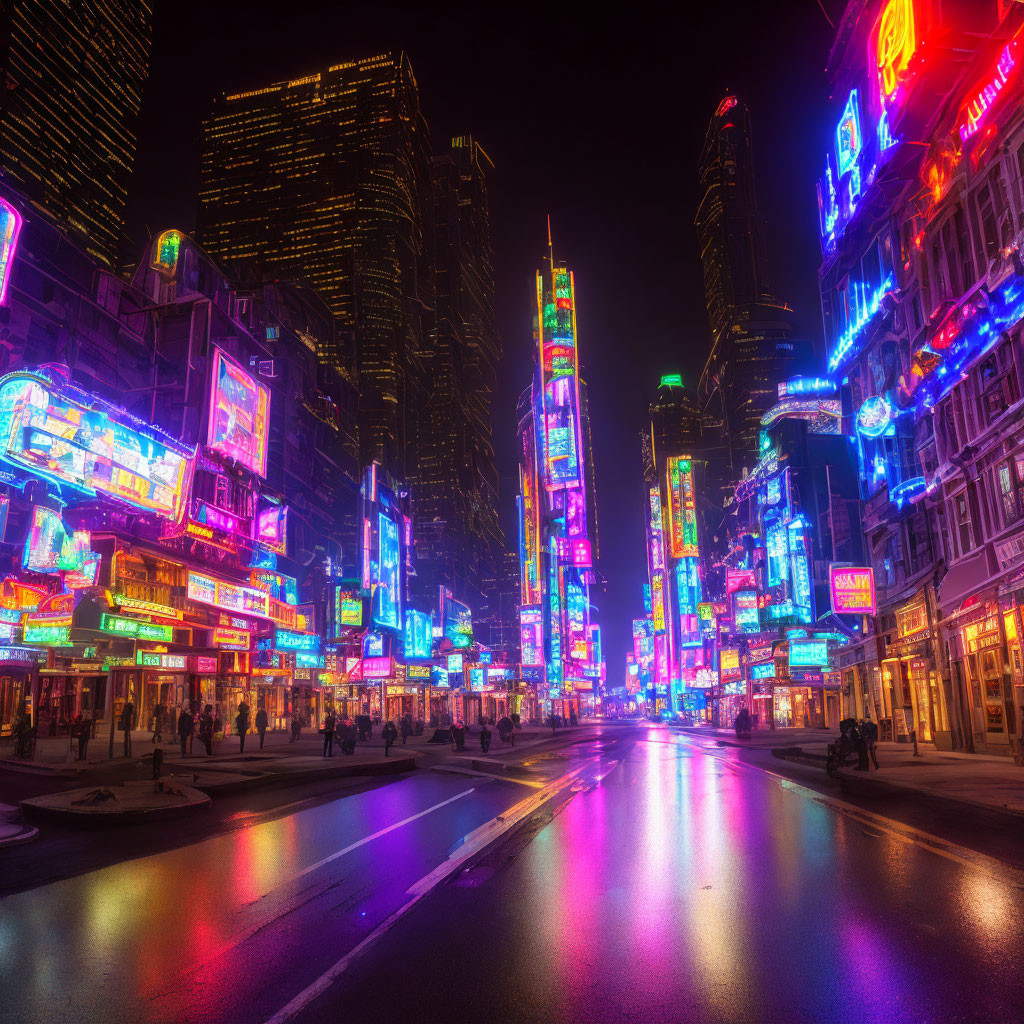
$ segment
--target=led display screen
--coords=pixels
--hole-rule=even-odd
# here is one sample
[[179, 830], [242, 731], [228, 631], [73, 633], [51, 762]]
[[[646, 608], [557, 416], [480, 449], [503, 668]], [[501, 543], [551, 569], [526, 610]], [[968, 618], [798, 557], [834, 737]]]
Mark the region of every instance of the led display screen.
[[385, 678], [391, 676], [391, 659], [388, 655], [378, 657], [367, 657], [362, 659], [362, 678]]
[[413, 609], [407, 609], [405, 615], [405, 625], [404, 648], [406, 658], [430, 658], [432, 651], [432, 620], [430, 615]]
[[363, 605], [360, 597], [353, 592], [337, 587], [335, 591], [335, 615], [337, 627], [356, 626], [361, 626]]
[[760, 631], [760, 626], [758, 604], [758, 593], [754, 590], [740, 590], [733, 593], [734, 611], [734, 618], [737, 629], [741, 632], [756, 633]]
[[226, 610], [270, 619], [270, 595], [259, 589], [234, 584], [198, 573], [190, 572], [188, 576], [187, 595], [189, 599]]
[[240, 463], [262, 477], [266, 475], [267, 459], [268, 421], [270, 398], [269, 389], [255, 380], [230, 359], [222, 350], [215, 348], [213, 353], [207, 443], [211, 448]]
[[363, 639], [362, 649], [364, 657], [378, 657], [383, 655], [384, 651], [384, 639], [382, 634], [376, 633], [367, 633]]
[[155, 428], [68, 384], [61, 386], [30, 373], [15, 373], [0, 380], [0, 457], [39, 475], [91, 495], [98, 494], [121, 501], [175, 522], [180, 521], [190, 484], [194, 452], [168, 438], [157, 438]]
[[521, 663], [525, 665], [538, 667], [544, 665], [542, 611], [540, 606], [522, 606], [519, 611], [520, 619]]
[[173, 626], [147, 622], [109, 614], [102, 614], [99, 631], [116, 635], [141, 639], [159, 641], [173, 641]]
[[280, 555], [286, 555], [286, 546], [288, 507], [284, 506], [273, 505], [261, 510], [258, 514], [255, 521], [255, 540], [269, 549]]
[[378, 553], [377, 578], [373, 583], [373, 621], [386, 628], [399, 629], [401, 624], [400, 585], [401, 557], [398, 524], [381, 512], [378, 516]]
[[315, 634], [300, 633], [278, 628], [275, 632], [275, 648], [279, 650], [289, 650], [318, 651], [320, 647], [320, 637]]
[[462, 648], [468, 647], [472, 642], [473, 637], [472, 616], [470, 608], [464, 603], [446, 595], [444, 602], [444, 615], [443, 634], [455, 647]]
[[829, 570], [830, 586], [833, 611], [838, 614], [876, 615], [877, 611], [874, 571], [872, 567], [856, 567], [832, 565]]
[[789, 663], [791, 667], [807, 667], [814, 668], [827, 667], [829, 663], [827, 640], [812, 639], [794, 640], [789, 640]]

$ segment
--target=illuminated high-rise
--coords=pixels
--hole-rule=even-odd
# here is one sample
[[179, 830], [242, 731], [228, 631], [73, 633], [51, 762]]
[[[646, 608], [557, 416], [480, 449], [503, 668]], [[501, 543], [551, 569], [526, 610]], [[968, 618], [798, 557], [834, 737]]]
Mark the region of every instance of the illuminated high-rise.
[[711, 120], [699, 159], [700, 201], [695, 218], [711, 335], [711, 347], [697, 393], [708, 432], [725, 439], [728, 461], [714, 460], [723, 472], [722, 480], [708, 480], [713, 488], [722, 489], [756, 463], [760, 418], [776, 402], [778, 382], [793, 374], [797, 351], [793, 341], [789, 308], [774, 298], [767, 284], [767, 256], [757, 207], [749, 109], [734, 95], [723, 98]]
[[410, 393], [420, 381], [424, 307], [431, 301], [424, 228], [430, 185], [428, 137], [410, 61], [404, 53], [385, 53], [370, 58], [337, 64], [303, 78], [220, 96], [204, 126], [198, 235], [207, 250], [226, 264], [250, 264], [263, 275], [302, 277], [321, 295], [339, 322], [338, 338], [354, 338], [354, 353], [338, 343], [318, 353], [326, 362], [357, 375], [360, 395], [360, 440], [363, 462], [378, 458], [399, 477], [407, 476], [413, 466], [418, 396]]
[[0, 58], [4, 88], [0, 104], [0, 168], [3, 178], [61, 226], [89, 255], [109, 267], [118, 261], [122, 247], [127, 191], [133, 170], [136, 148], [136, 125], [148, 76], [152, 33], [152, 14], [149, 0], [110, 0], [70, 4], [63, 0], [20, 0], [0, 6]]
[[423, 366], [430, 388], [420, 419], [413, 493], [417, 534], [417, 581], [426, 593], [436, 594], [439, 584], [450, 588], [458, 598], [478, 608], [485, 592], [492, 592], [504, 546], [498, 515], [498, 476], [494, 455], [491, 408], [501, 350], [494, 312], [494, 278], [486, 177], [492, 165], [484, 149], [468, 135], [454, 138], [448, 151], [432, 161], [432, 209], [431, 232], [435, 294], [433, 326], [424, 341]]
[[523, 678], [536, 681], [545, 710], [565, 715], [574, 707], [592, 707], [592, 696], [604, 674], [599, 625], [593, 621], [591, 591], [596, 581], [592, 454], [589, 442], [588, 414], [578, 360], [574, 282], [570, 269], [551, 258], [537, 275], [535, 334], [536, 366], [532, 384], [519, 401], [520, 493], [517, 504], [519, 514], [521, 583], [521, 654]]

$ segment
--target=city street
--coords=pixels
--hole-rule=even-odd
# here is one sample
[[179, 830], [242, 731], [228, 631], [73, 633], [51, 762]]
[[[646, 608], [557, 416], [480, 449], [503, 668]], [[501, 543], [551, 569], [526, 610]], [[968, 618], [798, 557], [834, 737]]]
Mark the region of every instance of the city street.
[[[52, 1021], [55, 1009], [77, 1022], [110, 1020], [113, 1000], [120, 1021], [588, 1021], [1013, 1020], [1024, 991], [1015, 965], [1024, 946], [1020, 873], [989, 858], [854, 809], [838, 810], [816, 794], [697, 736], [637, 723], [604, 725], [596, 739], [563, 734], [560, 745], [517, 754], [524, 771], [498, 778], [444, 765], [337, 800], [281, 809], [280, 817], [10, 896], [0, 903], [2, 997], [10, 1020]], [[519, 829], [460, 864], [475, 831], [522, 803], [536, 805]], [[438, 865], [458, 865], [447, 879]]]

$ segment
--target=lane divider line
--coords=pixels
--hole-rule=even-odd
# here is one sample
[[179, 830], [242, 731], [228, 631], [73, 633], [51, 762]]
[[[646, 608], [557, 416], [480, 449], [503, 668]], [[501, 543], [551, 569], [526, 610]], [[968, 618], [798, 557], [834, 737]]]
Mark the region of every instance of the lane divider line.
[[368, 843], [456, 801], [475, 791], [474, 786], [413, 815], [377, 831], [339, 850], [295, 873], [289, 880], [300, 878]]
[[777, 780], [784, 789], [827, 807], [844, 816], [879, 829], [899, 839], [962, 865], [984, 871], [1006, 883], [1024, 889], [1024, 872], [995, 858], [934, 835], [897, 820], [888, 818], [837, 798], [816, 791], [770, 769], [747, 762], [731, 760], [710, 749], [681, 738], [682, 742], [712, 757], [735, 771], [759, 772]]
[[600, 758], [594, 757], [541, 790], [525, 798], [495, 818], [469, 833], [457, 851], [406, 891], [411, 898], [390, 915], [351, 950], [265, 1022], [265, 1024], [287, 1024], [318, 997], [326, 992], [356, 958], [393, 927], [419, 902], [447, 877], [454, 873], [467, 861], [505, 832], [511, 829], [544, 803], [572, 784], [587, 767]]
[[536, 789], [542, 789], [546, 784], [542, 781], [495, 775], [473, 769], [452, 765], [437, 765], [428, 770], [460, 774], [485, 778], [492, 781], [514, 783]]

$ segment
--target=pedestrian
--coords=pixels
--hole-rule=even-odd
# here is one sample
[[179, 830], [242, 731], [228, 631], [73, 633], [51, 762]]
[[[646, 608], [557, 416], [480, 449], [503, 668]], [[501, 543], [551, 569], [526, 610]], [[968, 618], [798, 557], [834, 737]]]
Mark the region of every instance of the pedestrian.
[[199, 735], [200, 741], [205, 745], [207, 756], [212, 756], [213, 751], [212, 747], [213, 741], [214, 725], [213, 706], [207, 703], [199, 719]]
[[162, 732], [166, 713], [166, 709], [162, 703], [158, 703], [155, 707], [153, 713], [153, 732], [151, 742], [155, 743], [163, 741]]
[[857, 764], [854, 770], [863, 771], [870, 771], [867, 737], [863, 728], [855, 722], [851, 725], [850, 734], [849, 734], [857, 754]]
[[575, 707], [570, 708], [569, 723], [570, 727], [576, 727], [578, 724], [578, 720], [576, 712]]
[[161, 775], [164, 755], [161, 747], [155, 747], [153, 752], [152, 769], [152, 777], [154, 782], [158, 781]]
[[235, 720], [235, 724], [240, 743], [240, 753], [244, 753], [245, 740], [250, 724], [250, 708], [244, 701], [239, 704], [238, 713]]
[[406, 745], [408, 737], [413, 733], [413, 727], [411, 714], [405, 714], [400, 721], [400, 727], [401, 737], [403, 745]]
[[398, 736], [398, 732], [391, 720], [388, 720], [383, 729], [382, 733], [382, 737], [384, 741], [385, 749], [385, 757], [389, 756], [390, 746], [394, 743]]
[[492, 735], [491, 731], [488, 727], [486, 717], [481, 722], [480, 744], [482, 753], [488, 753], [491, 743]]
[[342, 746], [343, 755], [354, 755], [357, 738], [357, 731], [353, 721], [347, 721], [344, 727]]
[[550, 725], [552, 732], [552, 736], [556, 735], [557, 725], [557, 716], [552, 712], [548, 717], [547, 725]]
[[861, 733], [865, 741], [870, 759], [874, 766], [875, 770], [879, 770], [879, 765], [877, 757], [878, 725], [871, 719], [866, 719], [861, 725]]
[[325, 717], [324, 724], [324, 728], [321, 730], [324, 736], [323, 757], [333, 757], [333, 746], [335, 731], [335, 716], [332, 711], [328, 711]]
[[452, 726], [452, 733], [454, 744], [455, 751], [463, 751], [465, 748], [465, 728], [461, 722], [454, 722]]
[[298, 715], [293, 715], [291, 722], [291, 742], [296, 742], [299, 740], [301, 732], [301, 720]]
[[[255, 725], [259, 738], [259, 748], [262, 752], [264, 745], [265, 735], [268, 725], [268, 717], [265, 707], [261, 705], [258, 710], [255, 719]], [[293, 724], [296, 719], [293, 715]]]
[[123, 756], [127, 758], [131, 756], [131, 733], [134, 720], [134, 715], [135, 711], [133, 702], [129, 696], [122, 709], [119, 720], [119, 727], [124, 734], [123, 739], [124, 751]]
[[191, 713], [186, 705], [182, 705], [179, 714], [177, 724], [177, 732], [179, 737], [181, 750], [181, 755], [184, 759], [187, 753], [187, 745], [194, 729], [194, 721]]
[[76, 717], [74, 735], [77, 735], [78, 745], [78, 755], [77, 760], [82, 761], [87, 761], [87, 749], [91, 731], [91, 721], [87, 713], [80, 712]]

